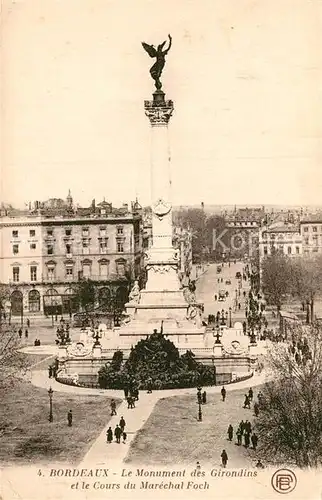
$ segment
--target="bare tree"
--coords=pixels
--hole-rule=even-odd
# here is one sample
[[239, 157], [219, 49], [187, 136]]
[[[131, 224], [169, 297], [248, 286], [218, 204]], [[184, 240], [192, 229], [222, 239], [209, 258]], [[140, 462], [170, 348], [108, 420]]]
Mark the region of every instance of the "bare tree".
[[308, 467], [315, 467], [322, 463], [322, 336], [321, 329], [315, 324], [306, 329], [302, 325], [296, 335], [297, 341], [290, 345], [283, 343], [279, 343], [272, 348], [268, 361], [273, 377], [273, 382], [269, 382], [264, 386], [260, 400], [260, 412], [256, 426], [260, 439], [260, 445], [259, 452], [263, 459], [274, 463], [296, 465], [303, 468]]
[[290, 285], [291, 269], [290, 264], [290, 260], [283, 254], [277, 252], [268, 256], [263, 260], [262, 265], [261, 286], [267, 300], [271, 304], [276, 306], [277, 310], [280, 310], [282, 304], [285, 297], [291, 290]]
[[293, 293], [301, 300], [302, 304], [307, 304], [310, 310], [308, 316], [308, 322], [312, 322], [314, 319], [314, 304], [316, 296], [322, 289], [322, 256], [318, 256], [314, 258], [307, 258], [303, 257], [295, 260], [291, 263], [291, 284]]
[[26, 358], [23, 354], [18, 352], [19, 347], [20, 347], [18, 335], [14, 328], [5, 324], [1, 324], [0, 329], [0, 388], [10, 385], [19, 377], [23, 376], [26, 372], [27, 368]]

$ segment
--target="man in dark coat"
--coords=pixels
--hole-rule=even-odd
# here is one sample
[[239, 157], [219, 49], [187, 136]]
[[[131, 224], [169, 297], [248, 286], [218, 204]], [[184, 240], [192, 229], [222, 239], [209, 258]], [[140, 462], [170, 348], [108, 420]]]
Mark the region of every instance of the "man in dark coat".
[[242, 433], [240, 428], [239, 427], [236, 433], [237, 440], [237, 444], [239, 447], [242, 443]]
[[223, 450], [221, 454], [222, 466], [225, 468], [227, 464], [228, 460], [228, 456], [225, 450]]
[[72, 412], [72, 410], [69, 410], [67, 415], [68, 425], [68, 426], [72, 426], [73, 417]]
[[120, 444], [120, 440], [122, 433], [122, 431], [118, 424], [115, 429], [114, 433], [116, 440], [117, 443]]
[[250, 401], [254, 400], [253, 399], [253, 391], [251, 387], [248, 392], [248, 396]]
[[228, 428], [227, 434], [228, 432], [228, 437], [229, 441], [232, 441], [233, 437], [233, 428], [231, 424], [230, 424]]
[[248, 432], [245, 432], [244, 439], [246, 449], [247, 448], [249, 447], [250, 443], [250, 436]]
[[223, 386], [221, 390], [222, 401], [224, 402], [226, 397], [226, 390], [224, 386]]
[[250, 409], [250, 403], [248, 395], [245, 395], [245, 399], [243, 408], [245, 409], [246, 408]]
[[254, 413], [257, 418], [259, 414], [259, 405], [256, 401], [254, 404]]
[[207, 394], [205, 390], [202, 394], [202, 404], [206, 404], [207, 402]]
[[116, 408], [116, 403], [114, 399], [112, 399], [110, 404], [111, 408], [111, 416], [116, 415], [117, 415]]
[[123, 433], [126, 423], [122, 415], [119, 423], [119, 427], [120, 426], [122, 433]]
[[254, 450], [256, 451], [257, 446], [258, 442], [258, 438], [256, 434], [254, 433], [251, 438], [252, 445]]
[[113, 432], [111, 428], [112, 427], [109, 427], [106, 433], [107, 439], [107, 443], [109, 443], [110, 444], [113, 440]]

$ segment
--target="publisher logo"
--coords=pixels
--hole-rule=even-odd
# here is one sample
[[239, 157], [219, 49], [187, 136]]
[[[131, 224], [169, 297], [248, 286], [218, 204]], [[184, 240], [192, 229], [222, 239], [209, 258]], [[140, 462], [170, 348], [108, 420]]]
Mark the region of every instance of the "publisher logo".
[[271, 481], [272, 486], [275, 491], [279, 493], [284, 494], [289, 493], [295, 489], [297, 483], [297, 479], [295, 475], [291, 470], [287, 469], [278, 469], [273, 475]]

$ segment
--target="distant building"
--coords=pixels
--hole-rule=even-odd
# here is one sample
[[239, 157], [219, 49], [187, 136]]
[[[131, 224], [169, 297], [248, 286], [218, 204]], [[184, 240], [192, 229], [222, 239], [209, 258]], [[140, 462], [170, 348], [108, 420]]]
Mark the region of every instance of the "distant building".
[[322, 215], [317, 215], [316, 217], [312, 217], [305, 219], [300, 222], [300, 232], [302, 240], [303, 250], [303, 254], [307, 256], [314, 255], [322, 252]]
[[277, 251], [291, 257], [302, 255], [302, 241], [299, 226], [297, 225], [282, 223], [278, 224], [274, 224], [268, 227], [265, 227], [260, 230], [259, 237], [259, 254], [261, 259]]
[[11, 315], [56, 314], [71, 313], [77, 311], [76, 291], [78, 283], [85, 278], [94, 282], [97, 293], [97, 305], [113, 296], [123, 303], [127, 300], [129, 288], [134, 279], [141, 274], [143, 263], [142, 236], [142, 219], [141, 208], [137, 202], [133, 203], [130, 210], [127, 205], [117, 209], [110, 204], [104, 201], [96, 205], [94, 199], [90, 208], [74, 207], [70, 191], [66, 201], [53, 199], [43, 202], [35, 202], [32, 210], [21, 213], [6, 211], [0, 216], [0, 242], [1, 246], [0, 269], [0, 282], [9, 292], [11, 307]]

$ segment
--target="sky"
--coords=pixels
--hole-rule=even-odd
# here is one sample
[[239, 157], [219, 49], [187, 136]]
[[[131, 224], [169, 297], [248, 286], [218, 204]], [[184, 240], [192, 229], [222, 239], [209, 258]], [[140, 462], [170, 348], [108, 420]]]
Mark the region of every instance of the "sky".
[[206, 204], [321, 204], [322, 184], [322, 108], [321, 104], [322, 62], [322, 7], [319, 0], [16, 0], [2, 0], [1, 53], [2, 66], [1, 111], [1, 199], [19, 206], [31, 200], [43, 200], [53, 197], [66, 197], [69, 187], [76, 202], [86, 206], [94, 198], [100, 202], [104, 197], [115, 205], [138, 198], [144, 204], [150, 203], [150, 123], [144, 112], [143, 101], [151, 98], [154, 87], [149, 71], [153, 61], [140, 45], [142, 41], [156, 45], [172, 34], [173, 43], [161, 78], [166, 97], [174, 100], [175, 110], [169, 125], [172, 177], [172, 200], [175, 205], [197, 204], [202, 201]]

